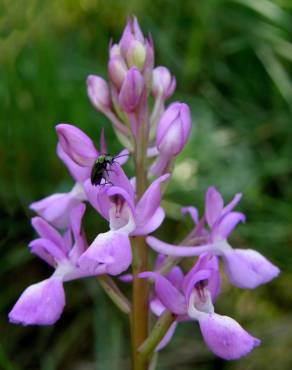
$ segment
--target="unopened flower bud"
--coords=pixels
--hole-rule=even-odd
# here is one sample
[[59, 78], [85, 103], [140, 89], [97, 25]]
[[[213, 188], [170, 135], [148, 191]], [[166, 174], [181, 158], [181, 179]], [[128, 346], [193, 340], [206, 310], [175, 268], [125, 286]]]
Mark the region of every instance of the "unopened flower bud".
[[98, 76], [93, 75], [89, 75], [87, 79], [87, 93], [90, 100], [94, 107], [100, 111], [103, 112], [109, 109], [111, 104], [111, 101], [109, 89], [107, 84], [105, 80]]
[[143, 45], [145, 41], [144, 37], [137, 20], [136, 17], [130, 17], [124, 30], [121, 38], [119, 43], [123, 56], [126, 58], [128, 50], [132, 41], [138, 41]]
[[183, 103], [176, 102], [171, 104], [163, 114], [158, 124], [157, 130], [156, 143], [158, 150], [162, 153], [169, 156], [175, 156], [181, 152], [186, 143], [190, 133], [191, 125], [191, 119], [189, 107]]
[[112, 44], [114, 45], [110, 45], [109, 52], [109, 57], [111, 58], [115, 56], [119, 56], [121, 55], [121, 51], [119, 45], [117, 44]]
[[143, 67], [145, 62], [146, 56], [146, 51], [144, 46], [140, 41], [134, 40], [130, 43], [128, 50], [127, 51], [126, 58], [128, 66], [130, 67], [134, 66], [141, 70]]
[[154, 66], [154, 49], [152, 40], [150, 36], [149, 37], [145, 42], [146, 57], [143, 69], [143, 74], [145, 78], [145, 83], [148, 89], [151, 89], [152, 78], [152, 74]]
[[140, 72], [136, 67], [132, 67], [128, 72], [124, 81], [121, 88], [119, 95], [119, 103], [121, 107], [124, 111], [129, 113], [134, 111], [137, 107], [140, 102], [144, 89], [145, 85], [143, 76]]
[[176, 85], [176, 81], [174, 76], [173, 75], [172, 77], [170, 72], [167, 68], [162, 66], [158, 66], [153, 70], [152, 81], [152, 92], [155, 97], [160, 96], [162, 96], [164, 100], [165, 99], [169, 98], [173, 93], [175, 89]]
[[111, 57], [108, 64], [108, 70], [109, 76], [114, 85], [115, 85], [119, 90], [126, 76], [127, 72], [127, 67], [122, 57], [118, 55]]

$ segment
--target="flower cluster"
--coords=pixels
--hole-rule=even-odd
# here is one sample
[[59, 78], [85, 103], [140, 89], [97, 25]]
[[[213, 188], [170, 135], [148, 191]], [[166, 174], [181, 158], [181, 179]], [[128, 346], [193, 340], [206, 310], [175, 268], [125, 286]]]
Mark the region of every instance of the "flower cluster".
[[[215, 354], [225, 359], [237, 359], [249, 352], [261, 342], [257, 339], [251, 336], [235, 321], [229, 317], [219, 315], [214, 312], [214, 302], [220, 291], [220, 279], [218, 257], [222, 257], [223, 269], [231, 284], [241, 288], [252, 289], [273, 279], [279, 274], [279, 269], [258, 252], [251, 249], [233, 249], [227, 241], [227, 238], [238, 222], [244, 221], [245, 217], [242, 213], [232, 211], [240, 199], [242, 194], [236, 194], [232, 201], [224, 207], [223, 199], [215, 188], [211, 187], [206, 191], [205, 208], [203, 216], [199, 219], [197, 209], [193, 207], [182, 208], [183, 213], [189, 212], [195, 225], [192, 231], [186, 237], [184, 241], [186, 245], [170, 245], [150, 236], [147, 239], [148, 244], [157, 252], [174, 257], [199, 256], [194, 266], [185, 276], [179, 267], [174, 267], [164, 276], [158, 273], [162, 263], [161, 256], [155, 272], [140, 273], [141, 278], [152, 278], [155, 282], [155, 293], [151, 302], [151, 308], [155, 314], [160, 314], [166, 307], [176, 316], [176, 322], [183, 320], [197, 320], [206, 344]], [[168, 342], [174, 331], [176, 323], [173, 325], [160, 344], [160, 348]]]
[[[159, 227], [165, 218], [165, 213], [161, 205], [162, 192], [170, 179], [175, 159], [184, 148], [190, 135], [191, 117], [189, 108], [185, 103], [174, 102], [166, 107], [166, 101], [175, 92], [176, 80], [165, 66], [154, 67], [154, 52], [151, 38], [145, 38], [135, 18], [130, 18], [118, 44], [110, 44], [108, 67], [109, 83], [99, 76], [91, 75], [87, 78], [87, 92], [92, 105], [110, 120], [117, 136], [124, 148], [115, 156], [108, 154], [103, 132], [101, 131], [98, 150], [90, 138], [78, 128], [70, 124], [57, 124], [56, 131], [58, 139], [57, 154], [76, 183], [69, 192], [55, 194], [34, 203], [29, 207], [39, 215], [32, 218], [32, 225], [39, 236], [29, 244], [30, 251], [55, 269], [51, 277], [27, 288], [22, 294], [9, 314], [9, 322], [27, 325], [51, 325], [59, 319], [65, 304], [63, 282], [86, 277], [103, 275], [120, 276], [118, 280], [149, 279], [153, 284], [153, 290], [148, 301], [150, 310], [159, 317], [168, 310], [175, 319], [156, 346], [156, 350], [162, 349], [170, 340], [178, 323], [187, 320], [198, 321], [203, 338], [210, 350], [223, 359], [237, 359], [250, 351], [261, 342], [249, 334], [232, 318], [214, 313], [214, 303], [220, 292], [219, 258], [231, 284], [241, 288], [252, 289], [278, 276], [279, 270], [262, 255], [252, 249], [233, 249], [226, 239], [237, 224], [245, 220], [245, 215], [233, 210], [241, 198], [241, 194], [236, 194], [232, 201], [224, 207], [223, 198], [213, 186], [206, 191], [205, 209], [201, 219], [195, 207], [183, 207], [182, 214], [190, 214], [195, 226], [180, 245], [171, 245], [149, 235]], [[127, 272], [133, 262], [134, 245], [130, 242], [138, 236], [145, 238], [149, 247], [158, 253], [152, 272], [147, 270], [147, 265], [138, 275]], [[88, 244], [81, 224], [87, 205], [93, 207], [99, 216], [108, 221], [108, 231], [99, 234]], [[122, 167], [129, 157], [134, 157], [136, 175], [129, 180]], [[183, 271], [179, 264], [182, 257], [199, 257], [190, 271]], [[141, 173], [148, 185], [141, 190]]]

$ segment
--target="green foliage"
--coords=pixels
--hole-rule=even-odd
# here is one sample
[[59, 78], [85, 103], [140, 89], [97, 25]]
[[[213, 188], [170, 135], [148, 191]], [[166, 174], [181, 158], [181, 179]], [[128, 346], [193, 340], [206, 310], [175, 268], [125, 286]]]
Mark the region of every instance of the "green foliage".
[[[102, 0], [28, 0], [24, 1], [0, 0], [0, 228], [0, 277], [1, 281], [0, 318], [0, 368], [6, 370], [34, 370], [129, 369], [128, 353], [129, 339], [126, 320], [111, 305], [94, 280], [82, 281], [67, 284], [67, 306], [62, 319], [54, 328], [25, 328], [9, 325], [5, 316], [24, 287], [48, 276], [51, 270], [29, 254], [26, 245], [33, 236], [29, 223], [28, 204], [49, 194], [71, 188], [72, 180], [55, 155], [56, 137], [53, 126], [58, 122], [74, 123], [94, 138], [98, 138], [100, 127], [104, 126], [110, 152], [115, 153], [121, 149], [106, 119], [94, 111], [86, 97], [85, 78], [90, 73], [106, 75], [107, 49], [110, 38], [118, 39], [128, 14], [136, 14], [144, 31], [152, 33], [156, 49], [156, 63], [166, 65], [177, 77], [178, 87], [174, 99], [188, 102], [192, 110], [193, 122], [192, 138], [178, 162], [165, 204], [169, 218], [158, 233], [162, 238], [170, 241], [179, 240], [190, 224], [177, 218], [180, 205], [197, 204], [201, 210], [206, 186], [213, 184], [229, 199], [235, 192], [242, 191], [244, 195], [240, 208], [248, 215], [248, 222], [235, 233], [234, 245], [258, 249], [280, 267], [283, 273], [275, 282], [251, 292], [244, 292], [224, 284], [224, 291], [218, 302], [218, 311], [236, 318], [255, 335], [263, 339], [262, 346], [251, 355], [237, 362], [226, 363], [213, 357], [204, 346], [198, 330], [192, 325], [181, 325], [172, 343], [161, 355], [160, 370], [221, 369], [275, 369], [291, 369], [291, 302], [292, 256], [291, 252], [292, 192], [291, 180], [292, 136], [291, 114], [292, 110], [292, 8], [290, 0], [186, 0], [182, 2], [173, 0], [142, 1]], [[105, 224], [89, 211], [87, 227], [91, 236], [105, 229]]]

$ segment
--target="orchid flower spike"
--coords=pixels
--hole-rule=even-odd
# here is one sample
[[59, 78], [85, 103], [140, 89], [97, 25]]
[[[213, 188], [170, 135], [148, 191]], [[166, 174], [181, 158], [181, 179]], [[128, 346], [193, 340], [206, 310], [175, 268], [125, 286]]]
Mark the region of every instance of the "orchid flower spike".
[[[189, 320], [198, 321], [202, 335], [207, 346], [213, 353], [222, 358], [228, 360], [232, 360], [237, 359], [249, 353], [252, 349], [260, 344], [260, 340], [252, 336], [246, 331], [232, 318], [215, 313], [214, 308], [214, 302], [220, 290], [220, 281], [218, 268], [217, 257], [207, 254], [203, 254], [199, 258], [194, 267], [183, 277], [181, 270], [173, 270], [166, 277], [162, 276], [155, 272], [146, 272], [139, 274], [139, 278], [149, 278], [154, 280], [154, 285], [155, 295], [150, 304], [159, 313], [167, 309], [177, 317], [176, 321]], [[171, 327], [159, 345], [160, 348], [168, 342], [175, 328]]]
[[90, 276], [88, 272], [80, 269], [77, 264], [79, 258], [86, 248], [86, 242], [81, 229], [81, 221], [85, 211], [85, 204], [79, 204], [72, 209], [70, 213], [70, 227], [63, 235], [59, 234], [56, 230], [43, 219], [35, 216], [32, 220], [32, 225], [40, 237], [32, 241], [29, 245], [31, 252], [46, 262], [55, 269], [51, 277], [28, 287], [22, 294], [8, 315], [11, 323], [26, 325], [52, 325], [60, 318], [65, 304], [65, 298], [63, 282], [85, 277]]
[[242, 288], [252, 289], [273, 279], [279, 274], [280, 270], [259, 253], [251, 249], [233, 249], [226, 239], [238, 223], [245, 220], [245, 216], [241, 213], [232, 211], [241, 198], [241, 194], [236, 194], [230, 203], [224, 207], [224, 201], [220, 194], [214, 187], [210, 187], [206, 192], [205, 205], [205, 210], [203, 222], [205, 219], [209, 228], [208, 239], [209, 244], [194, 247], [190, 246], [174, 246], [160, 241], [153, 237], [148, 237], [147, 242], [156, 251], [167, 255], [178, 256], [197, 256], [206, 252], [210, 252], [214, 255], [221, 256], [225, 273], [233, 285]]

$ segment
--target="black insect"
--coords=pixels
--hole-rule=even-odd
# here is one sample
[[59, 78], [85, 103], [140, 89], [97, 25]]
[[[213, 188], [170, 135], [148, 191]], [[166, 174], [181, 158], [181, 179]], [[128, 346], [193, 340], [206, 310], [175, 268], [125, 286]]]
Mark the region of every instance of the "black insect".
[[[92, 185], [96, 186], [101, 184], [102, 179], [106, 180], [105, 181], [103, 185], [107, 184], [111, 184], [112, 186], [112, 183], [108, 181], [109, 172], [112, 171], [111, 166], [116, 163], [118, 164], [119, 163], [115, 160], [118, 158], [123, 156], [125, 155], [116, 156], [112, 156], [109, 154], [100, 154], [96, 160], [92, 168], [91, 173], [91, 181]], [[124, 154], [127, 155], [129, 154]]]

